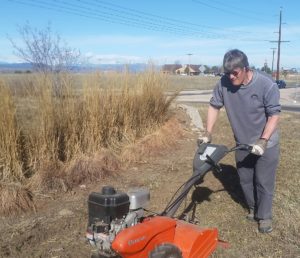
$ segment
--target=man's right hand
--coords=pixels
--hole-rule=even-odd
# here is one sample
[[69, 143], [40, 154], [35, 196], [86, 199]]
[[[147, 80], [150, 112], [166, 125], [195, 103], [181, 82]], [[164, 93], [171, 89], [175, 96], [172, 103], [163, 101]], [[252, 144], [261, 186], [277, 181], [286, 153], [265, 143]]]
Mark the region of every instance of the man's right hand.
[[198, 143], [209, 143], [213, 140], [212, 139], [211, 133], [210, 133], [206, 131], [206, 132], [203, 133], [199, 135], [198, 139]]
[[251, 153], [255, 154], [256, 155], [261, 156], [263, 155], [265, 151], [267, 146], [267, 141], [268, 143], [267, 139], [261, 138], [259, 139], [258, 139], [252, 147]]

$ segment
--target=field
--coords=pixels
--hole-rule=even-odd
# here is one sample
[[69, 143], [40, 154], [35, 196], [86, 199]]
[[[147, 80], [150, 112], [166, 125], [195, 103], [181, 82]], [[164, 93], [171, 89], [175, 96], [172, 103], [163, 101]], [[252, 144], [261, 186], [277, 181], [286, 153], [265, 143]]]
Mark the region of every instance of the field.
[[[161, 211], [176, 190], [192, 174], [192, 162], [197, 134], [191, 130], [189, 118], [179, 109], [171, 108], [167, 113], [162, 122], [150, 129], [146, 129], [140, 137], [127, 146], [127, 151], [124, 156], [130, 158], [131, 163], [119, 163], [116, 154], [118, 149], [115, 144], [112, 152], [102, 152], [100, 156], [91, 154], [77, 164], [81, 172], [87, 170], [91, 172], [101, 170], [101, 177], [81, 182], [65, 188], [58, 181], [59, 188], [53, 188], [47, 191], [34, 191], [34, 210], [16, 215], [1, 217], [0, 226], [1, 235], [0, 240], [0, 257], [89, 257], [92, 248], [84, 240], [87, 220], [87, 198], [90, 192], [99, 190], [105, 185], [114, 185], [117, 189], [125, 191], [134, 186], [144, 186], [150, 189], [151, 197], [150, 210]], [[245, 220], [246, 211], [235, 168], [233, 155], [226, 156], [221, 163], [223, 170], [221, 174], [211, 173], [207, 174], [203, 184], [196, 190], [197, 198], [197, 203], [196, 215], [202, 227], [218, 227], [220, 239], [230, 242], [230, 249], [218, 248], [211, 257], [299, 257], [300, 249], [299, 233], [300, 229], [300, 201], [298, 197], [298, 191], [300, 183], [299, 167], [300, 143], [300, 132], [294, 128], [299, 128], [300, 120], [299, 114], [283, 112], [280, 125], [281, 135], [281, 157], [277, 175], [276, 190], [274, 205], [274, 231], [268, 235], [263, 235], [258, 232], [256, 223], [251, 223]], [[233, 137], [225, 113], [221, 111], [221, 116], [214, 135], [214, 142], [233, 147]], [[177, 84], [173, 84], [174, 76], [166, 84], [167, 89], [173, 89], [186, 88], [186, 84], [193, 88], [207, 89], [212, 86], [214, 78], [202, 78], [209, 81], [199, 82], [199, 78], [180, 78]], [[198, 104], [199, 113], [204, 119], [207, 106]], [[189, 204], [190, 199], [187, 199], [185, 205]], [[106, 167], [102, 167], [105, 160]]]

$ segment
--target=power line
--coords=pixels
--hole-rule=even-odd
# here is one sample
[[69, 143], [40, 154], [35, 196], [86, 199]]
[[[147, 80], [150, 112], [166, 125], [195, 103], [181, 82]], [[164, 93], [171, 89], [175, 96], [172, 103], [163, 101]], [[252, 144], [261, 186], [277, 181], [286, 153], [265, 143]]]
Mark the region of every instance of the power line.
[[[183, 31], [191, 31], [195, 33], [196, 32], [205, 33], [213, 35], [219, 35], [215, 33], [203, 30], [204, 29], [199, 29], [200, 25], [198, 24], [189, 23], [185, 22], [156, 15], [151, 14], [144, 12], [138, 11], [130, 8], [122, 7], [122, 6], [95, 0], [95, 5], [113, 12], [115, 12], [119, 15], [121, 14], [122, 17], [126, 16], [126, 18], [132, 19], [136, 20], [137, 18], [143, 21], [145, 21], [145, 20], [149, 23], [153, 23], [156, 25], [169, 26], [173, 28], [180, 28], [185, 30]], [[88, 2], [83, 0], [76, 0], [79, 2], [84, 4], [89, 7], [92, 5]], [[195, 27], [197, 27], [197, 29], [190, 28], [192, 24]], [[224, 31], [224, 29], [218, 29]], [[94, 8], [95, 10], [95, 6], [92, 6]], [[109, 6], [113, 6], [113, 8], [111, 7]], [[202, 26], [200, 27], [204, 27], [206, 26]]]
[[[78, 4], [74, 4], [74, 1], [70, 6], [70, 2], [66, 2], [62, 0], [57, 0], [51, 3], [41, 0], [37, 2], [33, 0], [9, 0], [24, 5], [37, 7], [43, 9], [58, 11], [59, 12], [71, 14], [87, 18], [106, 21], [106, 22], [118, 24], [160, 32], [164, 32], [178, 36], [183, 37], [198, 38], [196, 37], [204, 38], [221, 39], [219, 38], [228, 39], [233, 39], [228, 35], [214, 32], [212, 29], [207, 30], [199, 29], [200, 25], [192, 23], [184, 22], [175, 19], [165, 18], [161, 16], [149, 14], [150, 13], [136, 11], [136, 10], [108, 3], [104, 1], [96, 1], [95, 5], [83, 0], [77, 0]], [[234, 39], [238, 40], [235, 33]], [[253, 41], [258, 41], [260, 40], [254, 39]]]
[[[172, 22], [176, 22], [175, 23], [174, 25], [178, 26], [178, 24], [182, 25], [183, 24], [190, 26], [194, 26], [199, 27], [199, 26], [210, 29], [223, 32], [225, 31], [237, 33], [238, 32], [245, 33], [249, 33], [245, 31], [227, 29], [223, 28], [210, 26], [201, 24], [202, 25], [189, 22], [161, 16], [152, 14], [138, 10], [133, 9], [131, 8], [125, 7], [118, 5], [99, 0], [94, 0], [94, 2], [99, 3], [99, 2], [105, 5], [117, 7], [118, 8], [123, 12], [124, 10], [128, 10], [130, 12], [134, 13], [134, 15], [139, 14], [137, 15], [143, 14], [144, 16], [153, 17], [161, 20], [164, 22], [168, 21]], [[78, 0], [76, 1], [81, 1], [82, 3], [82, 0]]]
[[[219, 5], [212, 5], [202, 1], [197, 0], [193, 0], [193, 2], [194, 2], [201, 5], [217, 10], [229, 14], [234, 14], [232, 15], [243, 17], [245, 19], [255, 20], [253, 19], [258, 20], [265, 22], [267, 21], [267, 20], [256, 17], [252, 17], [244, 14], [245, 11], [238, 12], [234, 11], [231, 10], [233, 9], [229, 9], [223, 8], [224, 6], [227, 7], [223, 3], [221, 8]], [[247, 15], [249, 12], [248, 10]], [[235, 9], [236, 11], [236, 8]]]
[[77, 5], [70, 6], [69, 3], [56, 1], [55, 3], [51, 3], [51, 6], [48, 2], [29, 0], [27, 2], [20, 0], [9, 0], [11, 1], [25, 5], [30, 6], [51, 10], [58, 11], [64, 13], [75, 14], [83, 17], [90, 18], [107, 21], [107, 22], [125, 25], [133, 27], [141, 28], [154, 31], [166, 32], [171, 34], [175, 34], [176, 36], [195, 37], [220, 38], [226, 38], [226, 36], [201, 30], [191, 29], [181, 26], [168, 26], [168, 25], [150, 22], [147, 20], [138, 19], [135, 17], [129, 17], [125, 15], [118, 13], [104, 12], [98, 9], [93, 9]]
[[[93, 12], [95, 13], [80, 10], [80, 9], [66, 7], [55, 4], [50, 5], [46, 3], [39, 1], [37, 4], [36, 2], [30, 3], [19, 0], [10, 0], [24, 5], [41, 8], [42, 9], [57, 11], [62, 13], [66, 13], [75, 15], [87, 18], [106, 21], [106, 22], [125, 25], [138, 28], [143, 28], [149, 30], [161, 32], [165, 32], [176, 35], [177, 36], [182, 36], [186, 37], [188, 36], [192, 36], [191, 33], [187, 33], [181, 30], [181, 31], [175, 28], [171, 30], [168, 30], [168, 29], [161, 26], [149, 26], [149, 24], [144, 23], [140, 22], [138, 23], [128, 19], [123, 19], [120, 17], [111, 17], [116, 15], [111, 14], [111, 15], [106, 14], [98, 15], [100, 14]], [[30, 0], [28, 1], [32, 1], [34, 0]]]
[[[261, 15], [265, 16], [265, 13], [263, 12], [257, 12], [257, 10], [253, 11], [251, 8], [251, 11], [248, 7], [247, 9], [245, 8], [241, 8], [240, 6], [231, 4], [227, 1], [225, 6], [227, 7], [225, 8], [228, 8], [236, 10], [243, 12], [245, 12], [256, 15], [261, 16]], [[214, 0], [210, 0], [210, 2], [215, 2], [216, 4], [224, 6], [224, 2], [222, 2]]]

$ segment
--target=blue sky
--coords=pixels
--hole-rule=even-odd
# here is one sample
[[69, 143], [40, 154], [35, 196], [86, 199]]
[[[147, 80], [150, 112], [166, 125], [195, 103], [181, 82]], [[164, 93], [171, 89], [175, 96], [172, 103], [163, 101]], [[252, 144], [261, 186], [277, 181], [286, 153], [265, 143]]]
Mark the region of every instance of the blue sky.
[[[21, 45], [20, 39], [17, 28], [29, 22], [31, 26], [42, 29], [50, 22], [53, 31], [57, 32], [71, 47], [79, 49], [84, 57], [88, 58], [90, 63], [138, 63], [151, 61], [156, 64], [173, 63], [178, 62], [184, 64], [188, 63], [212, 65], [221, 65], [224, 53], [229, 49], [238, 48], [245, 52], [248, 56], [250, 64], [261, 68], [266, 60], [270, 68], [272, 61], [272, 48], [277, 48], [277, 44], [269, 42], [278, 40], [279, 18], [280, 7], [282, 7], [282, 40], [291, 42], [281, 43], [281, 67], [290, 68], [300, 68], [300, 0], [249, 1], [235, 0], [187, 0], [183, 1], [159, 0], [144, 1], [139, 0], [34, 0], [1, 0], [0, 21], [0, 61], [7, 62], [21, 62], [14, 54], [8, 36]], [[277, 53], [275, 53], [274, 66], [276, 66]]]

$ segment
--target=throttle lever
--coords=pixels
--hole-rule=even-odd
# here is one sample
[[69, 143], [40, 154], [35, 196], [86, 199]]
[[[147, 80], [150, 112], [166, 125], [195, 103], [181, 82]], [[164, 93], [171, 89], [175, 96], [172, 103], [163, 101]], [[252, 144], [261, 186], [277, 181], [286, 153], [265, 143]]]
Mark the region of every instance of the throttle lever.
[[219, 173], [222, 172], [222, 168], [208, 155], [206, 155], [207, 160], [208, 162], [206, 163], [208, 163], [215, 169], [217, 169], [215, 170]]

